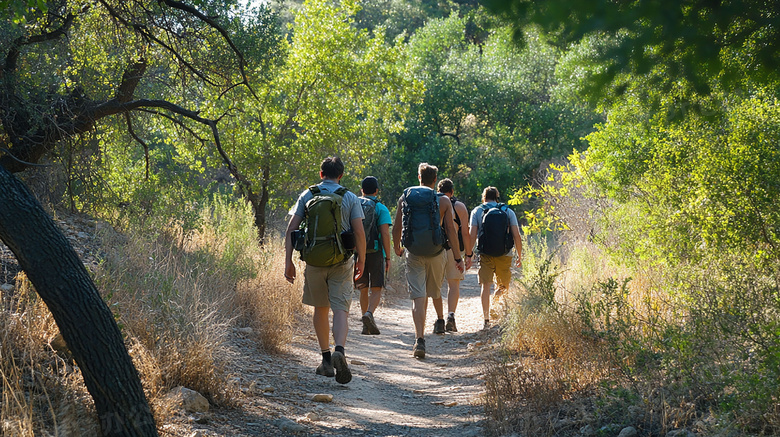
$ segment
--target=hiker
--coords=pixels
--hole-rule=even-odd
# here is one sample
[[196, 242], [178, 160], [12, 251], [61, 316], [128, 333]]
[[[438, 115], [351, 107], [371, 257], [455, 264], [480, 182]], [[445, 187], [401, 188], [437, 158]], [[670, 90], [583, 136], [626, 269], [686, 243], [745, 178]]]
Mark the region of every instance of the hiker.
[[[454, 184], [448, 177], [439, 181], [437, 187], [441, 200], [448, 200], [452, 205], [454, 213], [453, 217], [457, 231], [457, 243], [460, 253], [465, 253], [465, 271], [471, 267], [473, 253], [467, 254], [466, 248], [474, 247], [470, 241], [468, 222], [469, 212], [465, 204], [454, 196]], [[446, 248], [446, 258], [445, 277], [448, 290], [447, 294], [448, 314], [445, 327], [435, 326], [434, 334], [442, 334], [449, 332], [457, 332], [455, 316], [460, 294], [460, 282], [465, 279], [464, 272], [457, 269], [452, 247], [448, 247], [456, 243], [450, 240]], [[438, 305], [442, 305], [440, 296]], [[437, 304], [434, 299], [434, 308]]]
[[364, 274], [355, 282], [355, 286], [360, 292], [359, 300], [362, 313], [363, 335], [379, 335], [380, 333], [374, 319], [374, 313], [380, 302], [382, 289], [385, 284], [385, 277], [391, 266], [391, 247], [389, 227], [392, 222], [389, 209], [378, 200], [378, 179], [373, 176], [367, 176], [362, 180], [360, 201], [364, 214], [363, 226], [366, 237], [366, 252]]
[[483, 311], [485, 329], [490, 326], [490, 315], [497, 317], [497, 310], [490, 311], [490, 289], [495, 277], [497, 288], [494, 294], [494, 308], [499, 303], [509, 286], [511, 278], [512, 247], [516, 247], [517, 255], [516, 267], [521, 267], [522, 245], [517, 218], [514, 212], [505, 204], [499, 202], [500, 198], [498, 189], [494, 187], [486, 187], [482, 195], [482, 205], [476, 207], [471, 211], [470, 226], [470, 240], [471, 244], [476, 241], [479, 258], [478, 280], [481, 286], [481, 299]]
[[[285, 236], [285, 279], [292, 284], [296, 277], [296, 269], [292, 259], [293, 248], [300, 251], [301, 258], [306, 264], [304, 276], [303, 303], [314, 307], [313, 325], [322, 354], [322, 362], [316, 369], [316, 374], [335, 378], [338, 383], [345, 384], [351, 381], [352, 377], [345, 355], [345, 346], [348, 330], [348, 312], [350, 308], [354, 281], [362, 276], [365, 262], [365, 237], [362, 222], [364, 215], [357, 196], [338, 184], [343, 176], [344, 164], [338, 156], [325, 158], [320, 167], [321, 184], [313, 185], [303, 191], [290, 211], [291, 216]], [[332, 326], [335, 348], [332, 354], [330, 350], [329, 309], [333, 312]], [[352, 258], [354, 248], [358, 258]]]
[[[438, 318], [434, 326], [436, 331], [438, 325], [444, 326], [443, 313], [441, 306], [441, 285], [443, 281], [446, 262], [446, 254], [443, 248], [445, 231], [450, 241], [457, 241], [457, 231], [455, 227], [451, 202], [440, 202], [434, 188], [436, 183], [438, 168], [427, 163], [421, 163], [418, 168], [418, 178], [420, 185], [405, 189], [398, 201], [393, 227], [394, 252], [400, 257], [405, 255], [406, 265], [406, 276], [412, 303], [412, 313], [416, 338], [412, 355], [417, 358], [425, 358], [424, 324], [426, 317], [428, 298], [439, 299], [439, 305], [436, 309]], [[464, 271], [464, 265], [459, 248], [452, 248], [457, 270]]]

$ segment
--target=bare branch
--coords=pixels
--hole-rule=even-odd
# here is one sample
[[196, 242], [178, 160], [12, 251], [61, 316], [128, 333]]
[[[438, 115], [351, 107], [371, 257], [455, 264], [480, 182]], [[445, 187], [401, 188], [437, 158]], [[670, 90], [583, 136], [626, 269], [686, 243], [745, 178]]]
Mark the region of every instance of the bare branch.
[[145, 180], [149, 181], [149, 149], [148, 144], [139, 137], [134, 131], [129, 111], [124, 113], [127, 124], [128, 131], [133, 138], [139, 143], [141, 144], [144, 150], [145, 160]]
[[242, 84], [246, 85], [250, 92], [257, 101], [259, 98], [251, 86], [245, 72], [245, 60], [243, 54], [234, 43], [228, 32], [214, 20], [191, 6], [176, 0], [163, 0], [164, 3], [170, 7], [187, 12], [197, 17], [219, 32], [234, 53], [238, 56], [239, 68], [242, 79]]
[[70, 28], [75, 17], [75, 14], [68, 14], [65, 18], [62, 25], [54, 31], [27, 37], [20, 37], [15, 39], [8, 51], [3, 69], [3, 71], [7, 73], [15, 70], [20, 52], [19, 48], [25, 45], [35, 44], [56, 39], [64, 35]]

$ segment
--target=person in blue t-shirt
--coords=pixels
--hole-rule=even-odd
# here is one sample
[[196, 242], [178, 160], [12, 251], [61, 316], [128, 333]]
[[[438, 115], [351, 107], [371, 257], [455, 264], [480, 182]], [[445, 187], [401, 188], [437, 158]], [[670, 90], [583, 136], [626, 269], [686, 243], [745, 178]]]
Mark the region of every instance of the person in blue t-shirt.
[[385, 277], [391, 266], [391, 247], [389, 226], [393, 223], [388, 208], [378, 200], [378, 180], [373, 176], [365, 177], [361, 184], [362, 201], [367, 199], [371, 201], [375, 208], [376, 225], [378, 232], [378, 238], [372, 242], [367, 242], [367, 250], [364, 273], [355, 283], [355, 287], [360, 291], [359, 301], [361, 306], [363, 327], [362, 335], [379, 335], [380, 333], [374, 319], [374, 313], [381, 300], [381, 292], [385, 284]]

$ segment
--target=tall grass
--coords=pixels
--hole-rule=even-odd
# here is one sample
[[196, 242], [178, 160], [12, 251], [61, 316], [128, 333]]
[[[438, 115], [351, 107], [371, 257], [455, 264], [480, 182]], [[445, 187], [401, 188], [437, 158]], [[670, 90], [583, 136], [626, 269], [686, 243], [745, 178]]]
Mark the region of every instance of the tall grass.
[[751, 262], [743, 254], [719, 252], [696, 262], [673, 266], [635, 259], [623, 265], [599, 247], [583, 239], [569, 241], [564, 251], [555, 243], [548, 248], [546, 239], [530, 238], [524, 253], [524, 279], [512, 285], [508, 312], [504, 321], [503, 352], [485, 365], [486, 411], [494, 419], [491, 430], [497, 434], [519, 432], [523, 435], [577, 435], [581, 432], [616, 436], [622, 426], [635, 426], [642, 435], [662, 435], [682, 427], [705, 435], [776, 435], [780, 428], [780, 310], [778, 287], [772, 266]]
[[57, 337], [58, 330], [51, 314], [37, 295], [24, 274], [20, 272], [15, 279], [16, 287], [15, 292], [2, 295], [3, 310], [0, 314], [0, 378], [2, 397], [0, 404], [0, 435], [17, 437], [61, 435], [74, 436], [88, 436], [97, 434], [97, 421], [89, 419], [92, 410], [78, 368], [71, 365], [71, 359], [67, 352], [56, 352], [52, 347], [53, 340]]
[[[240, 394], [231, 383], [232, 352], [229, 340], [232, 335], [250, 335], [257, 340], [257, 347], [272, 353], [291, 340], [294, 315], [301, 310], [300, 291], [283, 280], [284, 252], [279, 238], [271, 238], [265, 246], [259, 247], [250, 211], [242, 204], [217, 199], [201, 209], [200, 228], [186, 231], [176, 222], [158, 224], [152, 228], [129, 227], [119, 232], [103, 225], [95, 239], [101, 242], [103, 257], [92, 276], [117, 320], [159, 424], [164, 423], [173, 411], [166, 395], [171, 388], [182, 386], [198, 391], [216, 405], [231, 406]], [[90, 414], [91, 402], [77, 368], [72, 365], [66, 351], [55, 352], [48, 343], [59, 334], [53, 319], [28, 282], [19, 277], [16, 291], [4, 297], [4, 311], [0, 316], [0, 375], [3, 385], [0, 412], [4, 436], [64, 435], [73, 436], [98, 434]], [[251, 334], [236, 328], [253, 327]]]

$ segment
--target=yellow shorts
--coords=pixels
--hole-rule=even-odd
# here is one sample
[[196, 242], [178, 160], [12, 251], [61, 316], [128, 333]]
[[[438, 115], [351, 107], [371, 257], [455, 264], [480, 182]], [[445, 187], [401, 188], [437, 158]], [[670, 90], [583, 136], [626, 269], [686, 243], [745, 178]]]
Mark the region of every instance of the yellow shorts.
[[510, 269], [512, 256], [500, 256], [496, 257], [480, 254], [480, 265], [478, 273], [478, 279], [480, 284], [489, 284], [494, 282], [494, 275], [497, 288], [495, 293], [499, 294], [508, 289], [511, 279], [511, 273]]

